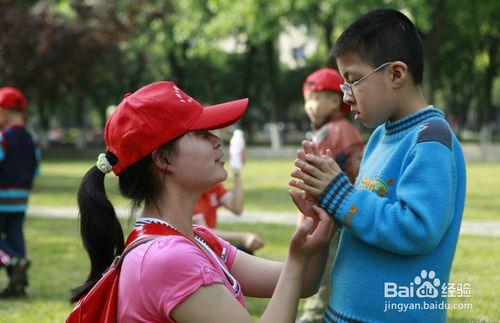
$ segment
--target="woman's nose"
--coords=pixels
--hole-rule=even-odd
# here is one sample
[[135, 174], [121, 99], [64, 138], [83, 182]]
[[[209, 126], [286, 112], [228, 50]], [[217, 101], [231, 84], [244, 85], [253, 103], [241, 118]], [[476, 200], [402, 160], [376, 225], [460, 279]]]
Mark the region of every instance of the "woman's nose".
[[215, 150], [216, 149], [219, 148], [222, 144], [222, 139], [218, 136], [212, 133], [210, 133], [210, 139], [214, 145]]

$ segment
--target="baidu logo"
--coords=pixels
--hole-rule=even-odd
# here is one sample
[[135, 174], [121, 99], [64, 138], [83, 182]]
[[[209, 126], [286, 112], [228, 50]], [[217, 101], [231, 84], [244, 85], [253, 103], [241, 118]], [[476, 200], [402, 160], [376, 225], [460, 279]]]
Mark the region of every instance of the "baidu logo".
[[[439, 310], [452, 308], [455, 309], [472, 309], [472, 303], [466, 303], [462, 302], [449, 304], [446, 299], [453, 297], [471, 297], [472, 289], [470, 283], [454, 283], [441, 281], [437, 276], [435, 271], [423, 270], [411, 280], [408, 285], [401, 285], [395, 282], [384, 282], [384, 297], [389, 299], [384, 301], [384, 312], [392, 311], [403, 312], [414, 310]], [[400, 300], [403, 298], [414, 298], [413, 302], [406, 300]]]
[[420, 274], [414, 278], [415, 286], [418, 286], [416, 292], [416, 296], [420, 298], [436, 298], [439, 293], [438, 289], [441, 284], [440, 280], [434, 276], [436, 276], [434, 271], [427, 272], [426, 270], [422, 270]]
[[408, 286], [403, 285], [399, 285], [394, 282], [384, 282], [384, 296], [387, 298], [393, 298], [397, 297], [402, 298], [410, 298], [414, 297], [421, 298], [435, 298], [439, 296], [441, 283], [440, 279], [436, 277], [436, 273], [433, 271], [422, 270], [413, 280]]

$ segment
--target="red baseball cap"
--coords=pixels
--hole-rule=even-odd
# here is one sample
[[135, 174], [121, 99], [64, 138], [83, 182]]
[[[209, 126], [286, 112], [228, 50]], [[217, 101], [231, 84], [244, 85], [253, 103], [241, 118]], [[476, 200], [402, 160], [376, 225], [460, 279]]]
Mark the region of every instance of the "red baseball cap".
[[26, 100], [24, 96], [21, 91], [15, 88], [11, 87], [0, 88], [0, 107], [4, 108], [4, 109], [24, 111], [27, 105]]
[[[340, 86], [344, 81], [340, 74], [336, 70], [329, 68], [323, 68], [314, 72], [308, 76], [305, 80], [303, 84], [303, 93], [310, 91], [331, 91], [339, 93], [343, 96], [343, 92], [340, 87]], [[350, 110], [350, 106], [344, 103], [341, 105], [341, 110], [344, 114], [348, 114]]]
[[187, 133], [194, 130], [211, 130], [225, 127], [237, 121], [244, 113], [248, 105], [248, 98], [205, 107], [179, 89], [173, 82], [164, 81], [150, 84], [131, 94], [127, 94], [106, 123], [105, 135], [106, 150], [113, 153], [118, 159], [118, 163], [112, 167], [113, 172], [117, 175], [124, 169], [138, 161], [166, 143]]

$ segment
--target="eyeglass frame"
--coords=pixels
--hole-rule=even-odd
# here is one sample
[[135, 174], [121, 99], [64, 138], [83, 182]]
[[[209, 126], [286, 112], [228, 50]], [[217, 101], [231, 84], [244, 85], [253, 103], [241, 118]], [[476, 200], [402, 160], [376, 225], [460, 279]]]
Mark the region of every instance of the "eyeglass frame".
[[359, 80], [353, 82], [349, 82], [343, 81], [345, 82], [340, 85], [340, 88], [344, 94], [354, 97], [353, 91], [353, 87], [357, 85], [363, 80], [374, 73], [380, 70], [384, 67], [393, 63], [394, 62], [387, 62], [374, 69], [370, 72], [361, 77]]

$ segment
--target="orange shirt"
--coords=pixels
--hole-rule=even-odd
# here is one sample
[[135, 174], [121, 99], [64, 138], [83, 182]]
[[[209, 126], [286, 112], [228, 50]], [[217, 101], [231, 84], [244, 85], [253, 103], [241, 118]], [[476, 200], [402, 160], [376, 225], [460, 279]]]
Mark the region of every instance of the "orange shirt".
[[222, 183], [219, 183], [214, 186], [202, 194], [196, 203], [193, 216], [195, 218], [201, 216], [203, 216], [204, 219], [208, 228], [216, 228], [217, 222], [217, 217], [216, 210], [221, 204], [223, 200], [229, 192]]

